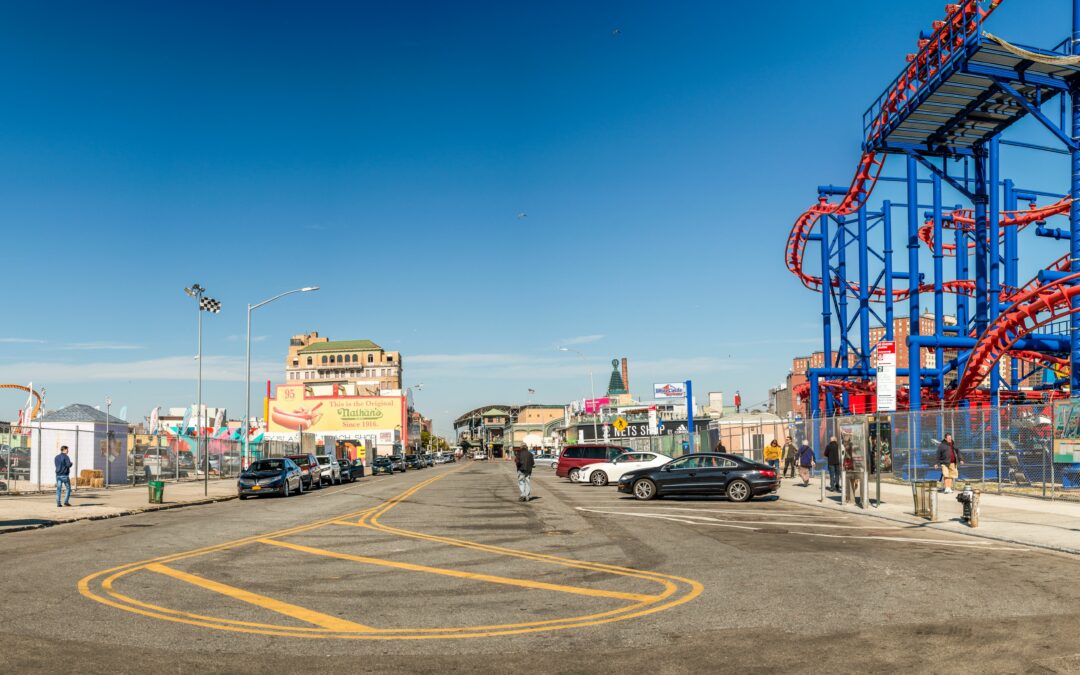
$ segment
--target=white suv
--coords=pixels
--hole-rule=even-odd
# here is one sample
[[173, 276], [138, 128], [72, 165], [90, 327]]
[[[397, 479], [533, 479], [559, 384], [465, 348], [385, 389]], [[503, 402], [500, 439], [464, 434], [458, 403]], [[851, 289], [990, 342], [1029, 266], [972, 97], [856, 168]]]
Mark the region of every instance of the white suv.
[[342, 483], [341, 470], [339, 465], [335, 458], [325, 455], [317, 455], [316, 457], [321, 469], [321, 481], [331, 485]]

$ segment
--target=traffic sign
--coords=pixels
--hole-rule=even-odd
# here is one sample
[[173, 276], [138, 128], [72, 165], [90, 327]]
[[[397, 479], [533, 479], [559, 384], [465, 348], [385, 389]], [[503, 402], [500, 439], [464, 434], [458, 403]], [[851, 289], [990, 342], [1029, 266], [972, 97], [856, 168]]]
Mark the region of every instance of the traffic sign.
[[628, 422], [624, 417], [620, 416], [613, 423], [614, 428], [618, 431], [622, 432], [626, 430], [628, 426]]

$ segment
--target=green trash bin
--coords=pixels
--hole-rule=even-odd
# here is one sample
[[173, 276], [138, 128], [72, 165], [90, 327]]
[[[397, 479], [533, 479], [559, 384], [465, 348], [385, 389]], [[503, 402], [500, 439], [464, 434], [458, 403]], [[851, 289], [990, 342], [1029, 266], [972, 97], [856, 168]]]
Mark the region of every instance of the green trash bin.
[[149, 497], [149, 503], [154, 504], [163, 504], [163, 496], [165, 483], [162, 481], [148, 481]]

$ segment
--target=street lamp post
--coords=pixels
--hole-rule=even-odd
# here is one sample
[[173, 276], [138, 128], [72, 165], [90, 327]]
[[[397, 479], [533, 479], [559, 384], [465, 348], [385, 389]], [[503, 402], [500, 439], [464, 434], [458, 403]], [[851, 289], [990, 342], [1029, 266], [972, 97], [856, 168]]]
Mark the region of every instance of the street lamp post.
[[250, 462], [250, 397], [251, 375], [251, 315], [254, 310], [290, 294], [315, 291], [319, 290], [319, 286], [311, 286], [292, 290], [285, 292], [253, 305], [247, 304], [246, 362], [245, 415], [243, 426], [244, 440], [242, 468], [247, 468]]
[[110, 422], [111, 398], [107, 396], [105, 400], [106, 406], [106, 418], [105, 455], [105, 488], [108, 489], [110, 480], [110, 460], [111, 456], [110, 437]]
[[189, 287], [185, 288], [184, 292], [190, 297], [196, 300], [197, 322], [197, 358], [198, 364], [196, 420], [197, 425], [196, 446], [197, 451], [201, 452], [204, 466], [204, 495], [208, 495], [209, 458], [204, 441], [204, 416], [202, 406], [202, 323], [201, 319], [203, 311], [212, 311], [216, 313], [220, 310], [220, 303], [212, 299], [207, 299], [208, 303], [204, 305], [204, 294], [207, 289], [196, 283]]
[[[580, 351], [566, 347], [558, 347], [559, 351], [575, 353], [582, 359], [583, 365], [585, 365], [589, 375], [590, 385], [590, 394], [596, 406], [596, 402], [595, 389], [592, 369], [587, 364], [586, 358]], [[599, 440], [597, 421], [594, 415], [593, 427], [594, 425], [594, 443]], [[594, 411], [595, 415], [599, 411]]]

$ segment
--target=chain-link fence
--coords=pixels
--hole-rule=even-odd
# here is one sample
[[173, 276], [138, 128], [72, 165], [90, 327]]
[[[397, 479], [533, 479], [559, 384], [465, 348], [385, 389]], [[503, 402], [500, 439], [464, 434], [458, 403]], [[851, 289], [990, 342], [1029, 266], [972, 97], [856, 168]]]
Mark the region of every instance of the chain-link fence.
[[[151, 480], [176, 481], [235, 478], [240, 473], [244, 451], [242, 442], [226, 437], [128, 434], [126, 427], [110, 427], [100, 423], [72, 423], [52, 426], [35, 423], [0, 435], [0, 494], [29, 493], [53, 490], [55, 486], [57, 457], [65, 445], [71, 464], [69, 475], [73, 488], [103, 488], [107, 486], [135, 485]], [[249, 445], [250, 458], [294, 454], [299, 447], [299, 442], [266, 441]]]
[[1057, 461], [1054, 452], [1054, 407], [1048, 404], [905, 412], [863, 416], [845, 416], [805, 420], [788, 425], [797, 442], [808, 439], [820, 461], [822, 449], [832, 436], [840, 438], [854, 424], [863, 424], [874, 469], [881, 469], [883, 479], [906, 483], [919, 480], [940, 480], [942, 475], [937, 452], [946, 434], [951, 434], [960, 462], [958, 466], [960, 484], [969, 483], [985, 491], [1080, 500], [1080, 462]]

